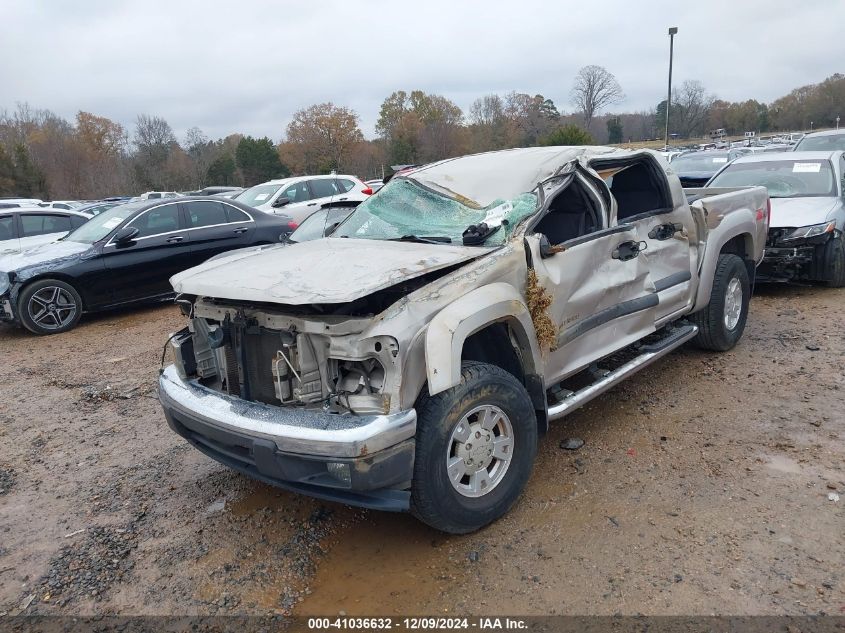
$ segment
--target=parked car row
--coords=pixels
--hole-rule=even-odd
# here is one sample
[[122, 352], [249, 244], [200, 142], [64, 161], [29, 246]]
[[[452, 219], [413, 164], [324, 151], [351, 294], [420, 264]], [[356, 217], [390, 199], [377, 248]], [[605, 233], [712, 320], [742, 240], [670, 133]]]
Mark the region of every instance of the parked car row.
[[254, 245], [280, 243], [290, 232], [287, 218], [264, 213], [233, 201], [210, 197], [132, 202], [116, 206], [99, 214], [58, 240], [0, 258], [0, 320], [17, 323], [38, 334], [55, 334], [73, 328], [82, 314], [140, 302], [171, 300], [174, 294], [168, 280], [173, 275], [225, 251]]

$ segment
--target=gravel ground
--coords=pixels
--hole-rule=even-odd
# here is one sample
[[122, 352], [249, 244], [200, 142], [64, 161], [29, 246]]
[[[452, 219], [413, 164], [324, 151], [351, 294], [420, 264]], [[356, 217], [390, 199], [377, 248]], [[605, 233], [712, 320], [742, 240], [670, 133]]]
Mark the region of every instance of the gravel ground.
[[475, 534], [455, 538], [432, 531], [409, 517], [356, 510], [282, 492], [230, 471], [192, 449], [166, 427], [154, 391], [162, 344], [183, 322], [175, 307], [165, 306], [87, 317], [73, 333], [41, 339], [4, 325], [0, 330], [0, 513], [0, 614], [133, 614], [169, 615], [400, 614], [845, 614], [845, 462], [843, 396], [845, 357], [845, 291], [813, 287], [763, 286], [754, 299], [746, 336], [736, 349], [722, 356], [684, 348], [560, 423], [543, 439], [529, 489], [506, 518]]

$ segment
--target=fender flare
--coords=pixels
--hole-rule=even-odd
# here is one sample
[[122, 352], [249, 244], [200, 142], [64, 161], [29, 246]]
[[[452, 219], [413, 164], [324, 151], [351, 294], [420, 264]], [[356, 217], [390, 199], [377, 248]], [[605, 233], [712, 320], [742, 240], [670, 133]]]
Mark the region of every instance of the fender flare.
[[[692, 311], [694, 312], [704, 308], [709, 303], [712, 289], [715, 271], [718, 262], [718, 258], [724, 246], [731, 240], [739, 236], [747, 236], [745, 245], [746, 255], [749, 259], [754, 259], [753, 246], [753, 240], [758, 231], [758, 225], [750, 213], [735, 213], [727, 215], [723, 223], [718, 228], [719, 241], [714, 244], [708, 241], [699, 273], [700, 284], [697, 290], [695, 303]], [[748, 242], [752, 240], [750, 252]]]
[[[523, 298], [511, 284], [497, 282], [476, 289], [458, 299], [439, 312], [431, 321], [425, 334], [425, 358], [429, 395], [434, 395], [459, 384], [461, 375], [461, 355], [464, 343], [469, 336], [494, 322], [509, 320], [514, 327], [514, 332], [523, 351], [523, 361], [526, 365], [526, 373], [538, 373], [535, 369], [542, 361], [531, 317]], [[526, 357], [530, 351], [530, 358]]]

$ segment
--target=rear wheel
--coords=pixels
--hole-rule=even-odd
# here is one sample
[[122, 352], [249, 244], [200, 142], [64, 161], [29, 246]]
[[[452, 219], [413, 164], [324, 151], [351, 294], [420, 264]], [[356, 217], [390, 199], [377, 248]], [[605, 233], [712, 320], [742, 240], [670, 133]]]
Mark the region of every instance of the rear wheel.
[[691, 316], [692, 321], [700, 329], [694, 341], [700, 348], [716, 351], [726, 351], [732, 349], [742, 336], [747, 319], [750, 300], [750, 281], [745, 263], [739, 256], [732, 254], [719, 254], [710, 300], [705, 308]]
[[63, 281], [54, 279], [43, 279], [35, 282], [25, 287], [21, 293], [18, 302], [18, 311], [21, 322], [28, 330], [36, 334], [43, 335], [60, 333], [72, 329], [78, 322], [82, 313], [82, 301], [80, 296], [72, 286]]
[[466, 533], [479, 529], [505, 514], [522, 492], [532, 469], [537, 443], [537, 423], [532, 403], [523, 385], [511, 374], [496, 366], [477, 362], [463, 362], [460, 385], [431, 397], [424, 393], [418, 404], [418, 425], [411, 505], [412, 512], [422, 521], [439, 530], [452, 533]]

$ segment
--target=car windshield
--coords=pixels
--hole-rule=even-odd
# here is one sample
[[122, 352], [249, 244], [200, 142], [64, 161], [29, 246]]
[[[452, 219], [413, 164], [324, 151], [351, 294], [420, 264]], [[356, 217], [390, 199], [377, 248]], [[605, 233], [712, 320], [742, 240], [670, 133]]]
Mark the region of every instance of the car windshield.
[[834, 134], [803, 138], [795, 147], [795, 151], [828, 151], [845, 150], [845, 131], [841, 134]]
[[728, 162], [728, 153], [706, 154], [697, 154], [693, 153], [677, 156], [671, 163], [672, 168], [676, 173], [689, 172], [708, 172], [715, 173]]
[[144, 207], [147, 202], [120, 205], [107, 210], [90, 219], [84, 224], [64, 237], [62, 241], [69, 241], [92, 244], [104, 238], [139, 209]]
[[249, 206], [254, 207], [267, 203], [270, 198], [283, 186], [280, 184], [261, 184], [250, 188], [237, 195], [234, 199]]
[[833, 171], [828, 160], [775, 160], [773, 161], [747, 162], [733, 163], [711, 181], [708, 186], [719, 187], [765, 186], [771, 198], [820, 197], [835, 196]]
[[532, 193], [524, 193], [511, 200], [497, 200], [483, 208], [473, 208], [454, 199], [434, 192], [406, 178], [394, 178], [377, 193], [361, 203], [347, 220], [332, 234], [332, 238], [339, 237], [388, 240], [413, 237], [422, 238], [437, 238], [443, 242], [462, 243], [462, 235], [469, 226], [485, 222], [490, 226], [504, 226], [484, 241], [485, 245], [500, 245], [514, 231], [519, 221], [535, 212], [537, 205], [537, 196]]

